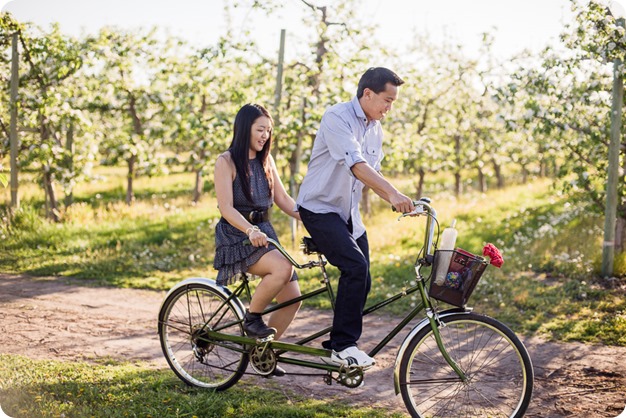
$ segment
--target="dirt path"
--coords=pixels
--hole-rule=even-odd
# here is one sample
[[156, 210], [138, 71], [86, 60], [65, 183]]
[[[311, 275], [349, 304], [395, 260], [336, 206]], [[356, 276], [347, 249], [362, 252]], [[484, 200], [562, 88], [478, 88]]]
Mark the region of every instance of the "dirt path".
[[[92, 288], [80, 286], [64, 278], [33, 278], [25, 276], [8, 276], [0, 273], [0, 352], [25, 355], [35, 359], [53, 359], [65, 361], [88, 361], [98, 358], [147, 361], [159, 368], [167, 368], [159, 344], [156, 328], [157, 313], [165, 292], [110, 288]], [[524, 340], [534, 362], [536, 378], [534, 397], [527, 417], [617, 417], [626, 407], [626, 348], [584, 345], [579, 343], [553, 343], [535, 337]], [[269, 381], [252, 375], [243, 377], [261, 385], [287, 384], [291, 388], [298, 387], [300, 393], [310, 393], [314, 398], [335, 399], [406, 413], [401, 397], [396, 397], [393, 390], [393, 365], [401, 337], [397, 337], [377, 357], [378, 364], [366, 374], [364, 387], [349, 389], [336, 384], [328, 386], [318, 377], [287, 376]], [[285, 337], [286, 341], [330, 323], [330, 315], [303, 309]], [[389, 318], [369, 316], [366, 321], [363, 341], [376, 340], [377, 334], [383, 335], [389, 328]], [[294, 372], [298, 369], [286, 366], [287, 371]], [[369, 349], [366, 342], [362, 348]]]

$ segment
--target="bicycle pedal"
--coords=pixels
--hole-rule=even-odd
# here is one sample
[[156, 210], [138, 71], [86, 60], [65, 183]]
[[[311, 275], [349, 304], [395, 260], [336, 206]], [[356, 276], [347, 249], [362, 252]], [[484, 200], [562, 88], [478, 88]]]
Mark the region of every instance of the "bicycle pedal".
[[364, 372], [365, 371], [370, 369], [375, 365], [370, 365], [366, 366], [344, 366], [344, 369], [350, 371], [355, 371], [360, 370]]
[[257, 344], [261, 344], [268, 343], [274, 340], [274, 334], [271, 335], [263, 338], [257, 338], [256, 341]]

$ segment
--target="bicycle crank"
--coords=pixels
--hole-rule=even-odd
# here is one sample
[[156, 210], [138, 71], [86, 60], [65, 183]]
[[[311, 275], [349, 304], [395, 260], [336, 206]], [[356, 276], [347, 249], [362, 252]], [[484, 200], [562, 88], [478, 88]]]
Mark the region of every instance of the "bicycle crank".
[[268, 376], [273, 373], [275, 369], [277, 364], [276, 357], [274, 350], [270, 348], [265, 345], [258, 345], [253, 347], [250, 351], [249, 356], [251, 366], [255, 372], [262, 376]]
[[360, 386], [363, 384], [364, 374], [364, 369], [361, 367], [341, 367], [336, 378], [333, 376], [333, 372], [329, 371], [327, 375], [324, 376], [324, 381], [327, 385], [331, 385], [333, 380], [344, 386], [351, 388], [355, 388]]
[[341, 384], [347, 387], [351, 388], [355, 388], [360, 386], [363, 382], [364, 372], [362, 367], [353, 367], [349, 368], [344, 368], [340, 369], [337, 381]]

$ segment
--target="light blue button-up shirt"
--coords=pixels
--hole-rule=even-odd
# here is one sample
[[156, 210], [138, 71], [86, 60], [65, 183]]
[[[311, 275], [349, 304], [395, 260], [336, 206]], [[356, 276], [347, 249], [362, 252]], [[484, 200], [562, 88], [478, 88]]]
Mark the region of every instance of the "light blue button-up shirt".
[[366, 231], [359, 212], [359, 203], [364, 185], [354, 177], [350, 167], [363, 161], [373, 167], [376, 171], [380, 171], [380, 163], [383, 157], [382, 146], [383, 132], [379, 121], [368, 122], [358, 100], [355, 96], [351, 101], [337, 104], [329, 108], [323, 116], [314, 143], [310, 162], [296, 201], [296, 207], [301, 206], [315, 213], [337, 213], [346, 222], [352, 217], [353, 235], [356, 239]]

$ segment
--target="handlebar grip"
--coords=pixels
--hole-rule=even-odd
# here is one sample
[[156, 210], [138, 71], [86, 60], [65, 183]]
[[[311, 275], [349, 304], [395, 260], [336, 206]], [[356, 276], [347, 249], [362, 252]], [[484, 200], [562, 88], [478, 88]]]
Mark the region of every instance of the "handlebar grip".
[[[414, 206], [416, 206], [420, 204], [421, 203], [430, 203], [431, 199], [427, 197], [423, 197], [418, 200], [414, 200], [412, 201]], [[396, 208], [393, 206], [391, 206], [391, 208], [393, 212], [397, 212]]]

